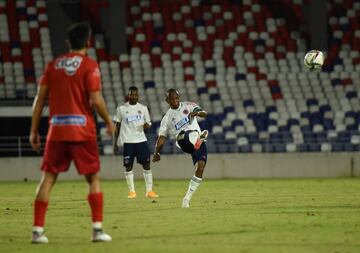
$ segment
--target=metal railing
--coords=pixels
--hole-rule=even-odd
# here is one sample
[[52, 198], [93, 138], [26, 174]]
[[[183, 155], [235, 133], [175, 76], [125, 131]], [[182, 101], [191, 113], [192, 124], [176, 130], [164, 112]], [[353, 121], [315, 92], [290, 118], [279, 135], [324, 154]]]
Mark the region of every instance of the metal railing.
[[0, 136], [0, 157], [7, 157], [5, 156], [12, 157], [34, 156], [36, 156], [40, 155], [43, 151], [45, 141], [45, 137], [41, 137], [42, 145], [40, 152], [38, 153], [33, 150], [29, 142], [29, 136]]

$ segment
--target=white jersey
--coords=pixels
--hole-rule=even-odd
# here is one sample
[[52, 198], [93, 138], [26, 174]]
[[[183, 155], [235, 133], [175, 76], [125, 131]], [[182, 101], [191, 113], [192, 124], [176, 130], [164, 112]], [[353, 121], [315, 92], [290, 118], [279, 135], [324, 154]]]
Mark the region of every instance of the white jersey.
[[118, 145], [122, 145], [124, 143], [138, 143], [143, 142], [148, 140], [145, 135], [144, 130], [142, 126], [146, 123], [151, 124], [151, 120], [147, 106], [140, 103], [134, 104], [136, 105], [131, 105], [127, 102], [117, 108], [116, 113], [113, 119], [116, 122], [121, 123], [119, 139], [117, 141]]
[[170, 108], [162, 118], [159, 131], [159, 135], [175, 139], [178, 134], [183, 130], [196, 130], [201, 133], [201, 130], [196, 118], [195, 116], [191, 121], [189, 118], [189, 114], [194, 111], [195, 108], [201, 108], [197, 104], [190, 102], [180, 102], [179, 108], [175, 109]]

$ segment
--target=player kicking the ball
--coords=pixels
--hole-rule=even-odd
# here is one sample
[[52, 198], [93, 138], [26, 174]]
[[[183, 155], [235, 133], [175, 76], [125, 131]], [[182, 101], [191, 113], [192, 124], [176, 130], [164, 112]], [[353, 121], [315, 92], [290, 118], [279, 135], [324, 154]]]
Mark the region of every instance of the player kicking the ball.
[[176, 146], [180, 147], [183, 152], [191, 154], [193, 162], [195, 166], [195, 175], [191, 178], [187, 192], [183, 199], [182, 206], [184, 208], [189, 208], [189, 204], [193, 194], [196, 191], [202, 180], [202, 176], [206, 165], [207, 157], [207, 150], [205, 141], [208, 135], [208, 130], [201, 131], [200, 127], [197, 121], [196, 117], [206, 117], [207, 113], [196, 104], [191, 102], [180, 102], [180, 97], [178, 91], [174, 89], [168, 89], [166, 96], [166, 100], [170, 107], [162, 119], [159, 131], [159, 136], [157, 140], [153, 157], [153, 162], [160, 161], [160, 153], [168, 135], [175, 137], [176, 141]]

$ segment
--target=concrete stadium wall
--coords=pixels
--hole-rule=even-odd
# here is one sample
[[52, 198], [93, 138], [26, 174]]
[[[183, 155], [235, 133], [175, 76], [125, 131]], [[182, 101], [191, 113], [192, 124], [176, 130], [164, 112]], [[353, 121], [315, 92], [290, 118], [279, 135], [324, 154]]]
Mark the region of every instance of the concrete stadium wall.
[[[313, 153], [275, 154], [209, 154], [208, 159], [208, 163], [205, 171], [204, 178], [299, 178], [322, 177], [345, 177], [360, 176], [360, 158], [359, 153]], [[39, 167], [42, 159], [38, 157], [25, 158], [0, 158], [0, 181], [39, 180], [40, 176]], [[152, 165], [153, 174], [155, 179], [177, 179], [190, 178], [193, 174], [193, 167], [190, 156], [186, 155], [163, 155], [161, 161]], [[124, 176], [122, 165], [122, 156], [103, 156], [101, 159], [101, 175], [103, 179], [122, 179]], [[79, 180], [83, 178], [77, 174], [72, 164], [69, 172], [61, 174], [60, 180]], [[142, 178], [142, 169], [137, 163], [134, 167], [135, 174], [135, 178]]]

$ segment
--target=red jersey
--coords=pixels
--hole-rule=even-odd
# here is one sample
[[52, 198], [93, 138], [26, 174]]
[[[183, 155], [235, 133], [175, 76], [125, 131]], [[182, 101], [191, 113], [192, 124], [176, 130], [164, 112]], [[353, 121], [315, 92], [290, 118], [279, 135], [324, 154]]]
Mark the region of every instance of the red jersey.
[[49, 129], [47, 139], [53, 141], [81, 141], [96, 140], [96, 127], [93, 115], [93, 110], [89, 96], [89, 92], [101, 90], [100, 73], [97, 62], [84, 55], [76, 53], [67, 53], [48, 63], [44, 73], [40, 80], [39, 85], [48, 86], [49, 104]]

